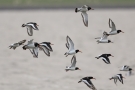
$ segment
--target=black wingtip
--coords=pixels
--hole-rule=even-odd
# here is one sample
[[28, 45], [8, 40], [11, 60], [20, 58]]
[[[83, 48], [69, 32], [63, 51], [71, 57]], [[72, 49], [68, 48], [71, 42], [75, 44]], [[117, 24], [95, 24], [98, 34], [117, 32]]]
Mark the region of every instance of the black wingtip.
[[75, 12], [77, 13], [77, 8], [75, 8]]

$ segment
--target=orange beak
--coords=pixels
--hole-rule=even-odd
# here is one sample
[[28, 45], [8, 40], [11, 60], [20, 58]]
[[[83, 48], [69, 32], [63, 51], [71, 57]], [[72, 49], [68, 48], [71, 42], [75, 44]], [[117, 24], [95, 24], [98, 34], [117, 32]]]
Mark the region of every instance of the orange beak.
[[92, 78], [95, 79], [96, 81], [96, 78]]
[[82, 51], [78, 51], [81, 52], [82, 54]]

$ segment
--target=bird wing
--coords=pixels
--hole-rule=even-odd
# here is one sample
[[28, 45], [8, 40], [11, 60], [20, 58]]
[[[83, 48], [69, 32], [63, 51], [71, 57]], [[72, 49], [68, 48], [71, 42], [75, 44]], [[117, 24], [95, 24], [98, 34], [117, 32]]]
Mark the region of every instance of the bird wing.
[[35, 49], [31, 49], [33, 50], [33, 55], [37, 57], [38, 57], [38, 47], [33, 48]]
[[86, 12], [82, 12], [81, 14], [83, 21], [84, 24], [87, 28], [88, 26], [88, 14]]
[[96, 90], [95, 86], [93, 84], [90, 80], [82, 80], [87, 86], [93, 90]]
[[28, 41], [28, 44], [32, 44], [34, 39], [32, 39]]
[[26, 40], [23, 40], [17, 43], [22, 44], [26, 42]]
[[102, 59], [105, 63], [110, 64], [110, 61], [108, 57], [102, 57]]
[[34, 30], [38, 30], [38, 28], [35, 23], [29, 22], [31, 23], [27, 23], [27, 25], [31, 26]]
[[52, 45], [47, 44], [44, 42], [40, 43], [40, 45], [42, 45], [46, 47], [49, 51], [53, 51], [52, 47], [50, 46]]
[[123, 84], [123, 79], [121, 74], [117, 74], [117, 76], [120, 82]]
[[30, 37], [31, 35], [32, 37], [33, 33], [32, 27], [27, 27], [27, 32]]
[[89, 5], [84, 5], [80, 8], [87, 8], [88, 6]]
[[47, 56], [50, 56], [50, 53], [48, 49], [44, 46], [40, 46], [40, 50], [41, 48]]
[[110, 33], [111, 32], [116, 30], [116, 27], [113, 21], [109, 18], [109, 26], [111, 29]]
[[108, 36], [107, 31], [106, 33], [104, 30], [103, 35], [101, 38], [102, 40], [106, 40]]
[[31, 53], [33, 56], [34, 57], [39, 58], [35, 55], [37, 54], [34, 54], [33, 49], [29, 49]]
[[19, 43], [14, 43], [13, 46], [17, 46], [18, 44]]
[[65, 44], [68, 49], [69, 49], [69, 44], [67, 43]]
[[75, 67], [76, 65], [76, 56], [74, 55], [71, 60], [71, 67]]
[[69, 36], [68, 35], [66, 39], [69, 46], [69, 51], [75, 50], [74, 49], [74, 44], [72, 40], [71, 40]]

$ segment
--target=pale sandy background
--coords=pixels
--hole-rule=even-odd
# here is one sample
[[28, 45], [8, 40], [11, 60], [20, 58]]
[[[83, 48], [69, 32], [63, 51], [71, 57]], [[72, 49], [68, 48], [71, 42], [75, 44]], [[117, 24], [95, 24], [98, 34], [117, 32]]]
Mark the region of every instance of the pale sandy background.
[[[73, 10], [41, 10], [33, 11], [35, 10], [29, 11], [0, 11], [0, 39], [1, 43], [0, 52], [1, 50], [0, 57], [0, 90], [89, 90], [89, 88], [83, 83], [78, 84], [78, 81], [82, 78], [86, 76], [93, 76], [98, 80], [92, 80], [97, 90], [134, 90], [135, 86], [135, 75], [129, 76], [125, 76], [126, 72], [120, 72], [118, 67], [126, 64], [130, 66], [135, 70], [135, 15], [135, 9], [111, 9], [88, 11], [89, 21], [89, 27], [85, 27], [82, 22], [81, 13], [75, 13], [73, 8]], [[11, 50], [7, 47], [12, 43], [17, 42], [24, 39], [28, 40], [33, 39], [38, 42], [49, 41], [54, 44], [53, 48], [54, 52], [51, 53], [51, 57], [47, 57], [43, 52], [39, 52], [39, 58], [33, 58], [30, 52], [27, 49], [26, 51], [22, 50], [22, 46], [15, 50]], [[84, 53], [79, 53], [76, 55], [77, 59], [77, 66], [81, 68], [81, 71], [67, 72], [64, 70], [67, 65], [70, 65], [70, 61], [72, 56], [65, 57], [64, 54], [67, 50], [65, 46], [66, 40], [66, 35], [69, 35], [75, 44], [75, 48], [79, 49]], [[108, 19], [111, 18], [115, 23], [118, 29], [124, 30], [125, 34], [121, 33], [118, 35], [108, 37], [115, 43], [105, 44], [97, 44], [94, 38], [102, 35], [102, 30], [108, 31], [110, 30], [108, 24]], [[39, 31], [34, 31], [34, 35], [30, 37], [27, 33], [26, 28], [22, 28], [21, 25], [24, 23], [31, 22], [31, 21], [39, 23]], [[110, 53], [115, 56], [110, 58], [111, 64], [106, 64], [100, 59], [98, 60], [93, 57], [103, 53]], [[108, 79], [113, 75], [121, 73], [126, 77], [123, 85], [119, 82], [115, 86], [114, 82]]]

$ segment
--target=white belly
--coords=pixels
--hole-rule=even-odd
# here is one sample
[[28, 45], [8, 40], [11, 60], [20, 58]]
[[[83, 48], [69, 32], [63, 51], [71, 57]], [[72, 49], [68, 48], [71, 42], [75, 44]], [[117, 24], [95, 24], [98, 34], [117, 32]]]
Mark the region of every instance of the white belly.
[[100, 43], [108, 43], [108, 40], [99, 40]]
[[73, 51], [69, 51], [68, 54], [68, 55], [72, 55], [76, 54], [75, 50], [71, 50]]
[[108, 35], [113, 35], [118, 34], [117, 31], [113, 31], [108, 33], [110, 34]]

